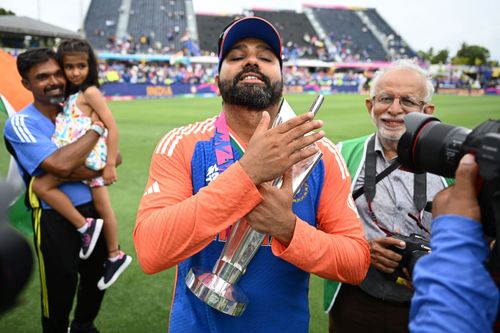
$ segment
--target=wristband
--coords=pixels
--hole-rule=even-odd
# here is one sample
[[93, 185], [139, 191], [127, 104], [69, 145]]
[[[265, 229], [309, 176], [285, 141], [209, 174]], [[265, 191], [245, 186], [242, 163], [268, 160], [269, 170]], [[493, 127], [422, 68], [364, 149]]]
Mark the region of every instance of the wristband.
[[96, 124], [92, 124], [89, 129], [89, 130], [93, 130], [94, 131], [100, 136], [102, 136], [104, 133], [104, 129], [100, 126]]

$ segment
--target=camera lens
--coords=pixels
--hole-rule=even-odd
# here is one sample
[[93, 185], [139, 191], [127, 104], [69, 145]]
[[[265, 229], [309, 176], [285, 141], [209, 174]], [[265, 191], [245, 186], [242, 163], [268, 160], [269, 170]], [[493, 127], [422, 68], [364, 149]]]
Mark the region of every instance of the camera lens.
[[428, 172], [447, 177], [453, 177], [459, 162], [464, 153], [463, 145], [470, 133], [469, 129], [442, 124], [437, 118], [422, 113], [412, 112], [405, 116], [405, 120], [406, 131], [398, 142], [398, 158], [403, 165], [415, 172]]
[[406, 170], [416, 173], [425, 172], [433, 173], [441, 176], [453, 178], [461, 158], [465, 153], [471, 153], [475, 155], [475, 159], [479, 167], [479, 173], [483, 181], [479, 183], [481, 188], [477, 198], [481, 209], [481, 218], [486, 235], [497, 238], [500, 243], [500, 210], [499, 206], [500, 198], [500, 120], [488, 120], [471, 130], [462, 127], [458, 127], [442, 124], [437, 118], [418, 112], [411, 112], [404, 117], [406, 131], [398, 142], [398, 160]]

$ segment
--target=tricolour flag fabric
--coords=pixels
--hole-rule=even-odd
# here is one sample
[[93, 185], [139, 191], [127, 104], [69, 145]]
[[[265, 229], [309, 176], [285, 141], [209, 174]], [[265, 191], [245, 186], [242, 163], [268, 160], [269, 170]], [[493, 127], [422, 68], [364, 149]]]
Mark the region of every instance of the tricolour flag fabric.
[[[17, 71], [16, 62], [14, 57], [2, 50], [0, 50], [0, 81], [0, 117], [3, 118], [0, 124], [4, 124], [6, 119], [32, 102], [33, 98], [30, 92], [24, 88], [21, 82], [21, 78]], [[7, 169], [7, 174], [0, 173], [0, 179], [5, 179], [10, 185], [13, 190], [11, 194], [11, 200], [9, 208], [9, 220], [13, 226], [22, 232], [28, 235], [32, 234], [31, 221], [31, 217], [28, 211], [24, 205], [24, 194], [25, 190], [23, 182], [16, 164], [12, 157], [5, 155], [6, 158], [0, 158], [1, 163], [6, 163], [5, 168], [0, 169], [1, 170]], [[2, 153], [9, 154], [3, 146]], [[0, 130], [3, 138], [3, 126]], [[2, 137], [0, 145], [4, 145]]]

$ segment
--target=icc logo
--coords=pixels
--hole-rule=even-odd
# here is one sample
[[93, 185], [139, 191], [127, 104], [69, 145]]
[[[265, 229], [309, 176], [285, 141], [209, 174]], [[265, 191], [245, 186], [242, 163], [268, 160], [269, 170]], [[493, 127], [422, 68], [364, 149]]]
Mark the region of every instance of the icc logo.
[[206, 182], [209, 183], [215, 179], [219, 174], [219, 172], [218, 168], [216, 164], [213, 164], [215, 165], [209, 167], [207, 171], [206, 178]]

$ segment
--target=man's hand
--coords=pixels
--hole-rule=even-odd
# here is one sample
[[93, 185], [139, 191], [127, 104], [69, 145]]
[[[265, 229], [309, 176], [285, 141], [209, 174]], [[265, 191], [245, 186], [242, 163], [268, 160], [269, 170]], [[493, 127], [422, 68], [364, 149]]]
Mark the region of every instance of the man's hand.
[[[60, 177], [65, 181], [73, 181], [90, 180], [98, 177], [103, 176], [103, 172], [104, 170], [95, 171], [90, 169], [83, 165], [81, 165], [75, 169], [71, 174], [65, 177]], [[118, 153], [116, 159], [116, 163], [115, 161], [116, 167], [120, 165], [122, 161], [122, 157], [120, 153]]]
[[480, 221], [480, 208], [477, 200], [476, 185], [478, 176], [479, 168], [475, 160], [474, 156], [470, 154], [466, 154], [461, 160], [456, 171], [456, 184], [438, 193], [434, 199], [432, 213], [434, 218], [446, 214], [461, 215], [472, 219], [476, 221]]
[[63, 177], [59, 178], [63, 181], [68, 182], [87, 180], [88, 180], [102, 176], [102, 170], [98, 171], [95, 171], [90, 169], [83, 165], [82, 165], [74, 169], [74, 170], [71, 174], [66, 177], [62, 178]]
[[255, 230], [262, 233], [271, 235], [282, 243], [283, 245], [288, 246], [293, 236], [295, 228], [296, 217], [292, 210], [292, 199], [293, 201], [291, 168], [284, 174], [282, 187], [279, 189], [268, 183], [259, 185], [259, 193], [263, 196], [264, 200], [249, 213], [246, 218], [250, 226]]
[[313, 120], [313, 113], [306, 113], [296, 117], [274, 128], [268, 129], [270, 121], [270, 117], [267, 112], [263, 112], [261, 120], [250, 140], [244, 155], [239, 162], [242, 167], [255, 184], [259, 185], [267, 181], [271, 181], [280, 176], [294, 164], [315, 154], [319, 150], [316, 146], [312, 144], [324, 137], [324, 132], [322, 131], [305, 136], [304, 135], [322, 127], [324, 122], [317, 120]]
[[401, 255], [387, 248], [393, 246], [404, 248], [405, 246], [405, 242], [401, 240], [390, 237], [385, 237], [369, 241], [370, 248], [371, 262], [371, 266], [382, 272], [387, 273], [393, 273], [398, 266], [402, 258]]

